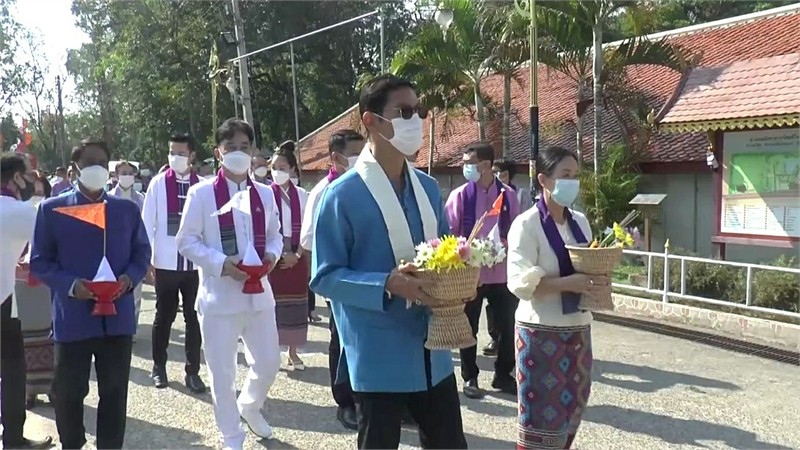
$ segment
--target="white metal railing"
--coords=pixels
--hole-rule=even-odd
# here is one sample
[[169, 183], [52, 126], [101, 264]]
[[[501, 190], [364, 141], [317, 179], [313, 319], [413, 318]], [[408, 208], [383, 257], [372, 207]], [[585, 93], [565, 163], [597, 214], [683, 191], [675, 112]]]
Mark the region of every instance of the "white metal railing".
[[[794, 268], [742, 263], [670, 254], [668, 246], [663, 253], [639, 251], [635, 250], [624, 250], [624, 255], [646, 257], [646, 287], [622, 283], [612, 283], [613, 287], [659, 295], [662, 297], [662, 302], [669, 303], [671, 297], [724, 306], [734, 306], [761, 312], [795, 318], [800, 318], [800, 313], [756, 306], [752, 305], [753, 293], [753, 270], [759, 270], [788, 273], [800, 275], [800, 269]], [[686, 293], [686, 284], [687, 262], [736, 267], [745, 270], [745, 297], [743, 302], [728, 301], [691, 295]], [[672, 292], [670, 278], [670, 261], [680, 261], [680, 292]], [[653, 262], [658, 259], [663, 260], [663, 286], [654, 287], [653, 276]]]

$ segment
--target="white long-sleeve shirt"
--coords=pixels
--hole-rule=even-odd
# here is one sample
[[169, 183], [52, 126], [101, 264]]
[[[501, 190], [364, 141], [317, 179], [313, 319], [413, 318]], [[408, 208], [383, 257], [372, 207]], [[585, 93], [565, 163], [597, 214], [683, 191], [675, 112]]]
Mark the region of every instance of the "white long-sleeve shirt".
[[[218, 217], [211, 215], [218, 210], [214, 193], [214, 179], [204, 180], [190, 188], [176, 238], [178, 250], [187, 258], [199, 267], [201, 281], [198, 294], [198, 312], [207, 315], [221, 315], [257, 311], [275, 307], [274, 296], [266, 276], [261, 280], [266, 292], [259, 294], [242, 294], [243, 282], [221, 275], [226, 256], [223, 252]], [[277, 258], [283, 253], [283, 239], [279, 231], [279, 221], [277, 209], [272, 191], [266, 185], [254, 183], [262, 201], [266, 227], [266, 237], [265, 254], [270, 254]], [[237, 260], [243, 259], [247, 248], [253, 240], [252, 218], [243, 212], [232, 208], [237, 245]], [[239, 191], [247, 188], [246, 182], [238, 184], [226, 179], [231, 197]]]
[[0, 248], [0, 303], [4, 303], [11, 295], [12, 299], [12, 317], [18, 317], [16, 300], [14, 293], [16, 277], [16, 268], [26, 244], [32, 239], [36, 220], [37, 208], [30, 203], [20, 201], [14, 198], [6, 196], [0, 196]]
[[[543, 277], [560, 277], [560, 272], [557, 257], [547, 240], [541, 223], [539, 209], [534, 207], [520, 214], [511, 226], [508, 236], [508, 245], [507, 284], [510, 291], [520, 299], [515, 316], [516, 320], [525, 323], [564, 327], [591, 324], [592, 314], [587, 311], [563, 315], [560, 293], [541, 297], [534, 297], [534, 292]], [[587, 239], [591, 242], [592, 236], [591, 228], [586, 216], [579, 212], [572, 211], [573, 216]], [[556, 224], [559, 232], [566, 245], [576, 244], [576, 241], [567, 222], [563, 224]]]
[[[142, 219], [150, 241], [152, 252], [151, 262], [155, 268], [165, 270], [192, 270], [196, 269], [185, 257], [178, 252], [175, 236], [168, 235], [168, 218], [166, 186], [166, 172], [161, 172], [152, 179], [146, 193], [142, 210]], [[185, 176], [176, 175], [179, 211], [179, 215], [183, 213], [180, 205], [185, 205], [185, 196], [189, 189], [190, 177], [189, 173]]]
[[[292, 215], [290, 202], [285, 200], [288, 198], [288, 193], [281, 188], [286, 195], [286, 198], [282, 198], [281, 204], [282, 216], [282, 235], [288, 238], [292, 238]], [[304, 223], [305, 215], [304, 213], [307, 208], [307, 202], [310, 194], [302, 188], [296, 187], [300, 206], [301, 232], [301, 247], [302, 245], [302, 228]], [[272, 192], [271, 187], [270, 190]]]
[[330, 183], [327, 177], [325, 177], [316, 184], [314, 188], [309, 192], [303, 219], [302, 224], [300, 243], [302, 248], [308, 251], [312, 251], [313, 245], [314, 231], [316, 223], [316, 210], [323, 193]]

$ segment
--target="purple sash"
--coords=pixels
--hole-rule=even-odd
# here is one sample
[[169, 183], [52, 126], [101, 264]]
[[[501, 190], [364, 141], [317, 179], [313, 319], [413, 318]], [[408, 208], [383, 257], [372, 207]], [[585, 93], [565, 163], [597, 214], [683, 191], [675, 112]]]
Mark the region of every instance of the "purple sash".
[[[289, 183], [288, 195], [291, 214], [291, 241], [292, 251], [297, 251], [300, 244], [301, 222], [302, 218], [299, 197], [297, 190], [293, 183]], [[273, 183], [270, 187], [273, 191], [279, 215], [281, 235], [283, 235], [283, 219], [282, 208], [283, 196], [282, 188], [277, 183]]]
[[[549, 244], [558, 259], [559, 271], [561, 277], [572, 275], [575, 271], [564, 242], [558, 229], [555, 221], [550, 214], [542, 195], [537, 203], [543, 230]], [[562, 304], [562, 314], [568, 314], [579, 312], [580, 294], [576, 293], [563, 291], [561, 294]], [[564, 208], [564, 215], [570, 229], [577, 243], [587, 243], [587, 240], [580, 227], [574, 219], [568, 208]]]
[[1, 188], [0, 189], [0, 196], [5, 196], [14, 198], [15, 200], [19, 200], [18, 199], [15, 193], [14, 193], [5, 187]]
[[[266, 222], [262, 202], [258, 191], [249, 177], [247, 177], [247, 184], [249, 188], [250, 207], [254, 242], [253, 243], [255, 249], [259, 257], [263, 260], [266, 243]], [[233, 214], [232, 210], [218, 216], [222, 249], [224, 254], [228, 256], [233, 256], [238, 255], [238, 249]], [[214, 183], [214, 192], [217, 209], [220, 209], [230, 201], [230, 195], [228, 186], [222, 169], [220, 169]]]
[[[465, 198], [463, 208], [461, 232], [464, 237], [469, 236], [477, 220], [476, 208], [477, 196], [477, 183], [470, 181], [465, 189]], [[502, 239], [507, 239], [509, 229], [511, 224], [510, 213], [510, 207], [508, 199], [507, 192], [503, 192], [502, 208], [499, 219], [500, 234]], [[502, 183], [495, 178], [495, 185], [499, 193], [504, 188]]]
[[338, 174], [333, 166], [329, 169], [329, 171], [326, 177], [329, 183], [334, 181], [334, 180], [338, 178], [339, 174]]
[[[165, 184], [167, 204], [167, 236], [176, 236], [180, 222], [181, 207], [178, 195], [177, 176], [173, 168], [168, 168], [165, 174]], [[196, 173], [191, 172], [189, 179], [190, 186], [198, 183], [199, 179]]]

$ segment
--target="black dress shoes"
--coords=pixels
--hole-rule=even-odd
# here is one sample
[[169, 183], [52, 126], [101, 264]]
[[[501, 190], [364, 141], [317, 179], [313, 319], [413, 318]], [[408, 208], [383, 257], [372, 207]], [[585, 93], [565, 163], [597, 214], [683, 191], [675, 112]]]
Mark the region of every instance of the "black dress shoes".
[[49, 436], [45, 438], [38, 440], [23, 438], [21, 442], [15, 443], [9, 443], [7, 448], [20, 449], [47, 449], [53, 447], [52, 438]]
[[463, 392], [466, 397], [472, 399], [481, 399], [485, 397], [485, 392], [480, 388], [478, 384], [478, 380], [475, 378], [465, 382], [463, 388]]
[[517, 384], [515, 379], [511, 376], [501, 377], [495, 376], [492, 382], [492, 387], [501, 391], [506, 394], [513, 395], [517, 395]]
[[339, 407], [337, 410], [337, 420], [346, 428], [350, 430], [357, 431], [358, 429], [358, 419], [356, 411], [354, 408], [345, 408]]
[[154, 367], [152, 371], [151, 377], [153, 381], [154, 386], [159, 389], [167, 388], [169, 384], [165, 367]]
[[196, 374], [192, 374], [190, 375], [186, 375], [185, 380], [186, 387], [193, 393], [197, 394], [206, 393], [207, 388], [201, 378]]
[[485, 356], [497, 356], [498, 350], [498, 345], [497, 341], [493, 340], [485, 347], [484, 347], [482, 351]]

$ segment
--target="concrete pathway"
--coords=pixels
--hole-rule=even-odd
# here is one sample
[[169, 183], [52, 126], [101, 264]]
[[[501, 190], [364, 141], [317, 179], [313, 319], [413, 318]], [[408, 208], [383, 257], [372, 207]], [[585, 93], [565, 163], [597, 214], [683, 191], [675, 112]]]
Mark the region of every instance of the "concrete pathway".
[[[800, 367], [716, 349], [702, 344], [597, 322], [593, 330], [595, 361], [593, 393], [576, 444], [581, 450], [694, 448], [779, 449], [800, 449]], [[157, 391], [150, 385], [150, 335], [154, 312], [153, 289], [146, 289], [130, 382], [126, 447], [133, 449], [218, 447], [218, 436], [213, 417], [210, 394], [194, 397], [183, 387], [183, 325], [180, 313], [173, 331], [169, 369], [171, 388]], [[288, 372], [282, 369], [271, 392], [266, 416], [275, 429], [275, 440], [260, 442], [248, 435], [247, 449], [355, 449], [355, 435], [341, 427], [335, 418], [335, 406], [330, 393], [327, 363], [328, 321], [310, 327], [309, 340], [303, 357], [308, 367], [305, 372]], [[514, 449], [517, 410], [515, 398], [497, 394], [478, 402], [462, 397], [462, 411], [470, 449]], [[31, 436], [55, 432], [53, 409], [45, 403], [29, 413], [27, 428]], [[86, 401], [85, 420], [91, 443], [94, 439], [97, 393], [94, 381]], [[482, 386], [490, 386], [492, 359], [480, 357]], [[403, 432], [402, 448], [419, 448], [416, 432], [410, 429]], [[240, 385], [245, 373], [243, 358], [240, 354]], [[482, 346], [488, 341], [485, 332], [478, 339]], [[327, 316], [327, 308], [319, 307], [320, 315]]]

